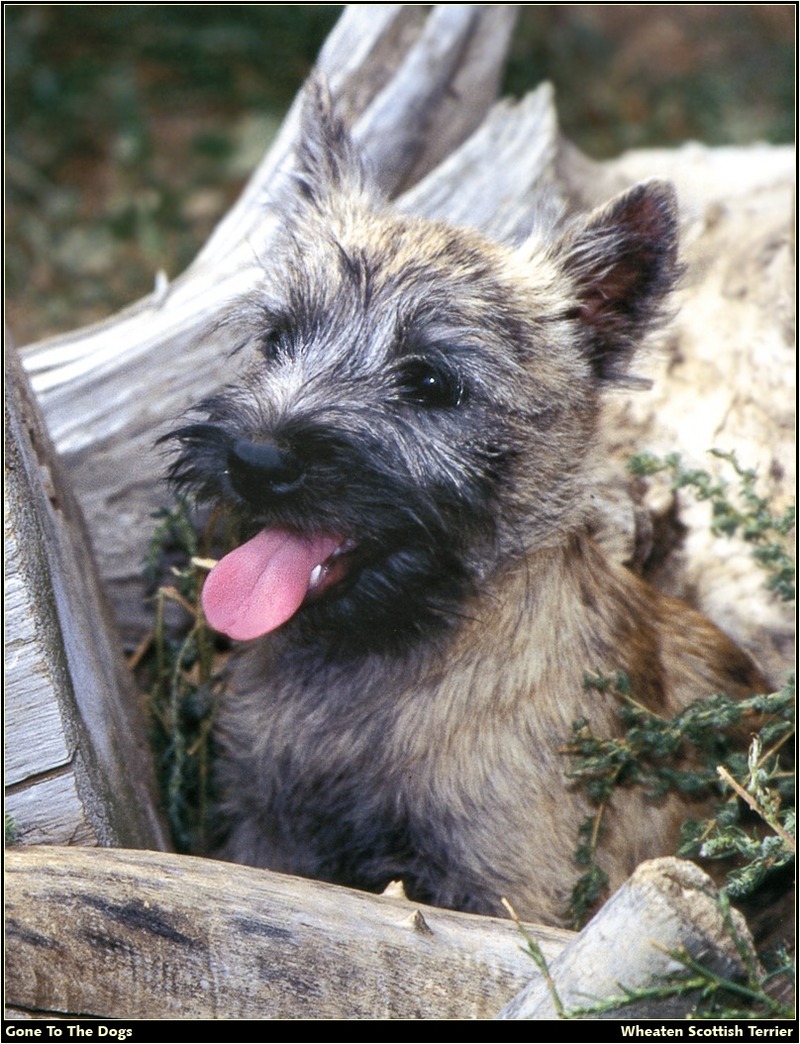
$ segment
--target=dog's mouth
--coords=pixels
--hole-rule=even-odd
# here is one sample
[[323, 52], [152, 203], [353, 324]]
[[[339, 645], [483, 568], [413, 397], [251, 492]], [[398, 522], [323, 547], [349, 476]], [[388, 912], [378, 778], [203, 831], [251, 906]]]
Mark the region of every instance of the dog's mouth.
[[320, 597], [347, 576], [352, 561], [354, 544], [340, 535], [325, 533], [306, 536], [281, 529], [265, 529], [221, 559], [210, 572], [202, 591], [202, 603], [206, 618], [213, 628], [237, 640], [247, 640], [263, 636], [284, 624], [306, 603]]

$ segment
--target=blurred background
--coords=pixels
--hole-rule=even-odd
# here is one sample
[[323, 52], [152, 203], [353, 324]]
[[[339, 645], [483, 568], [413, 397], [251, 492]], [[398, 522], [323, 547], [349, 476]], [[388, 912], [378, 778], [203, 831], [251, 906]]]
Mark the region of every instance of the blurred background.
[[[233, 201], [264, 151], [342, 7], [336, 5], [192, 4], [4, 5], [6, 90], [6, 321], [19, 345], [99, 319], [150, 291], [158, 268], [174, 278], [185, 268]], [[554, 82], [560, 119], [566, 135], [589, 155], [601, 159], [635, 147], [670, 146], [693, 138], [713, 145], [792, 141], [795, 127], [795, 4], [565, 5], [523, 4], [503, 89], [518, 96], [546, 79]]]

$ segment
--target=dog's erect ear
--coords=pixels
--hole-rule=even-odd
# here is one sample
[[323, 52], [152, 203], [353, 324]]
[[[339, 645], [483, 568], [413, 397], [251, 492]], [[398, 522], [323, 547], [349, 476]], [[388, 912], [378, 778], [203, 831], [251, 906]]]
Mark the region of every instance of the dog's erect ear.
[[296, 155], [296, 163], [293, 181], [302, 199], [320, 208], [334, 193], [362, 193], [367, 186], [367, 179], [360, 155], [352, 140], [344, 121], [336, 110], [326, 80], [314, 75], [307, 83], [304, 92], [300, 134]]
[[663, 305], [680, 273], [677, 257], [678, 220], [675, 191], [667, 181], [651, 180], [637, 185], [589, 215], [584, 222], [571, 228], [556, 248], [557, 259], [574, 286], [573, 315], [581, 321], [587, 336], [587, 346], [593, 371], [599, 379], [625, 383], [627, 367], [643, 334], [663, 317]]

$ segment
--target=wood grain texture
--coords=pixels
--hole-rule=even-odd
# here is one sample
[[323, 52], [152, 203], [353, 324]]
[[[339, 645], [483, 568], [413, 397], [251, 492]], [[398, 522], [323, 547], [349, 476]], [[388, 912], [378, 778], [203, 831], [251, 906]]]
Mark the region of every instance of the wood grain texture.
[[160, 821], [142, 710], [129, 672], [122, 658], [121, 644], [96, 570], [81, 513], [53, 449], [25, 377], [12, 350], [8, 356], [7, 379], [5, 561], [7, 643], [6, 684], [6, 807], [20, 840], [139, 845], [160, 848], [167, 846]]
[[[467, 1019], [492, 1017], [536, 972], [532, 960], [520, 950], [521, 936], [513, 922], [443, 911], [260, 870], [194, 858], [145, 852], [28, 847], [7, 852], [6, 911], [6, 1004], [17, 1009], [124, 1018], [308, 1019]], [[572, 934], [544, 928], [537, 934], [549, 959], [555, 958]]]

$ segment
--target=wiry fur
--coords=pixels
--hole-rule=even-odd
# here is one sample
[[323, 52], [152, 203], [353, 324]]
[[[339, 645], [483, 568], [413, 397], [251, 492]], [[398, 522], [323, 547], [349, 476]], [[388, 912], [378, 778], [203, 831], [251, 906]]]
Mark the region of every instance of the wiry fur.
[[[571, 858], [585, 801], [566, 781], [563, 747], [578, 717], [609, 734], [616, 728], [613, 699], [583, 688], [584, 671], [628, 671], [638, 699], [667, 714], [710, 691], [743, 692], [760, 685], [752, 663], [703, 617], [657, 593], [602, 557], [585, 532], [599, 399], [604, 383], [625, 383], [637, 343], [653, 324], [676, 278], [676, 207], [669, 185], [645, 182], [574, 225], [514, 251], [489, 243], [474, 232], [398, 215], [373, 198], [352, 145], [319, 88], [307, 103], [302, 147], [281, 249], [270, 257], [262, 294], [237, 313], [250, 359], [247, 369], [174, 434], [184, 444], [172, 475], [204, 497], [224, 501], [238, 513], [248, 536], [269, 525], [302, 532], [343, 532], [355, 545], [349, 578], [272, 634], [243, 648], [219, 714], [220, 776], [228, 858], [372, 889], [402, 877], [412, 895], [442, 905], [496, 913], [505, 894], [525, 917], [558, 923], [578, 872]], [[605, 851], [606, 869], [615, 884], [642, 858], [670, 851], [679, 811], [619, 794]], [[238, 440], [268, 446], [287, 483], [263, 482], [231, 457]]]

